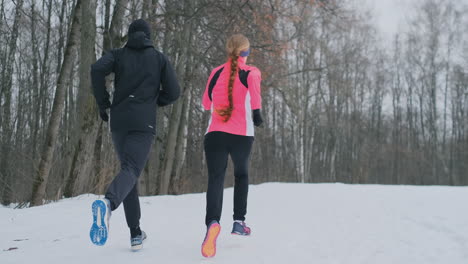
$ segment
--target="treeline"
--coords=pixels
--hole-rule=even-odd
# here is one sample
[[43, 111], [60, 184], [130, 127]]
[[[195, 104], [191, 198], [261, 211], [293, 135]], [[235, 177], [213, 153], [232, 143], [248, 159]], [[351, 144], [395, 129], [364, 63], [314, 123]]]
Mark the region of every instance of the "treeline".
[[[118, 170], [118, 164], [111, 142], [108, 124], [99, 120], [90, 85], [89, 67], [102, 53], [125, 44], [128, 24], [135, 19], [144, 17], [152, 26], [152, 37], [156, 47], [169, 57], [176, 70], [183, 92], [178, 102], [170, 107], [158, 109], [157, 134], [148, 163], [140, 179], [140, 195], [175, 194], [205, 191], [207, 179], [203, 148], [203, 140], [209, 117], [202, 109], [200, 101], [210, 70], [226, 60], [224, 46], [226, 38], [233, 33], [244, 33], [251, 41], [253, 51], [248, 61], [262, 70], [264, 126], [257, 129], [250, 173], [252, 183], [276, 181], [299, 182], [341, 182], [352, 183], [468, 185], [468, 61], [467, 6], [454, 0], [424, 0], [414, 7], [415, 14], [392, 41], [381, 40], [373, 23], [372, 14], [355, 5], [355, 1], [257, 0], [234, 1], [202, 0], [41, 0], [1, 1], [0, 12], [0, 186], [1, 202], [39, 205], [46, 201], [88, 193], [102, 193]], [[232, 185], [232, 171], [226, 181], [226, 186]], [[107, 84], [112, 86], [112, 75]]]

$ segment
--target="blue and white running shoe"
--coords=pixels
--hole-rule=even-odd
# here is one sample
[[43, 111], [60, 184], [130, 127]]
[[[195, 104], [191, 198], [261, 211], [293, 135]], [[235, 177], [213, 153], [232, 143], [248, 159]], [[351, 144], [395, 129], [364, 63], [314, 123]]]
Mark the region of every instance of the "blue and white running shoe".
[[142, 249], [143, 245], [143, 242], [147, 237], [146, 233], [143, 231], [141, 231], [141, 234], [135, 237], [131, 238], [131, 250], [136, 251]]
[[93, 223], [90, 230], [90, 238], [92, 243], [99, 246], [103, 246], [106, 242], [108, 237], [109, 229], [109, 221], [111, 214], [110, 201], [104, 197], [103, 199], [99, 199], [94, 201], [92, 205], [92, 209]]

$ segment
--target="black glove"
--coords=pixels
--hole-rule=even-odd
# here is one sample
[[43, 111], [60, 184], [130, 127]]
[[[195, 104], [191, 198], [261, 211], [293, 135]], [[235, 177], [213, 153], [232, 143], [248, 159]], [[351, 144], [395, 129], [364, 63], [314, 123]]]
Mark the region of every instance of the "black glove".
[[104, 122], [108, 122], [109, 118], [109, 117], [105, 108], [100, 108], [99, 110], [99, 114], [101, 118]]
[[256, 109], [252, 111], [253, 115], [253, 122], [255, 126], [259, 127], [263, 122], [262, 115], [261, 117], [260, 109]]

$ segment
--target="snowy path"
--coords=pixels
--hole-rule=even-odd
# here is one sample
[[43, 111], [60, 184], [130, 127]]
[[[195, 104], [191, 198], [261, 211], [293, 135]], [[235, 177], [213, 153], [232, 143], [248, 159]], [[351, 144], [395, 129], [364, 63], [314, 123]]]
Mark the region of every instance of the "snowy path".
[[[90, 206], [96, 195], [85, 195], [40, 207], [17, 210], [0, 207], [0, 263], [104, 263], [121, 264], [170, 263], [183, 264], [200, 263], [245, 264], [250, 263], [285, 264], [306, 263], [329, 264], [387, 264], [417, 263], [468, 264], [468, 187], [426, 187], [330, 184], [286, 184], [272, 183], [250, 187], [247, 222], [252, 228], [252, 237], [230, 236], [232, 208], [232, 189], [225, 190], [222, 230], [218, 242], [217, 256], [212, 259], [204, 259], [199, 252], [205, 229], [203, 225], [205, 194], [195, 194], [176, 196], [142, 197], [142, 228], [149, 236], [142, 251], [134, 253], [129, 250], [129, 234], [121, 207], [112, 215], [109, 241], [103, 248], [90, 244], [88, 235], [91, 219]], [[14, 247], [18, 249], [4, 251]]]

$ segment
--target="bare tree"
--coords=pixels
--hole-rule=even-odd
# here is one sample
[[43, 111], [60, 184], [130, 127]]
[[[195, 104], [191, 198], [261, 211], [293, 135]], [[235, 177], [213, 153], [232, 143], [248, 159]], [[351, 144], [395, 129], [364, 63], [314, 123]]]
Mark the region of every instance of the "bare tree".
[[[3, 62], [4, 67], [2, 69], [1, 76], [0, 105], [2, 100], [4, 100], [2, 112], [3, 118], [1, 124], [2, 137], [1, 138], [1, 146], [2, 158], [0, 158], [0, 176], [4, 183], [4, 188], [2, 200], [3, 205], [11, 203], [12, 189], [12, 184], [11, 173], [8, 171], [9, 167], [9, 159], [10, 153], [12, 132], [11, 111], [13, 76], [13, 69], [17, 45], [17, 41], [19, 33], [19, 21], [21, 21], [22, 13], [23, 0], [19, 0], [16, 4], [15, 12], [15, 16], [8, 47], [8, 53]], [[3, 8], [3, 2], [2, 4], [2, 10]]]

